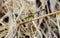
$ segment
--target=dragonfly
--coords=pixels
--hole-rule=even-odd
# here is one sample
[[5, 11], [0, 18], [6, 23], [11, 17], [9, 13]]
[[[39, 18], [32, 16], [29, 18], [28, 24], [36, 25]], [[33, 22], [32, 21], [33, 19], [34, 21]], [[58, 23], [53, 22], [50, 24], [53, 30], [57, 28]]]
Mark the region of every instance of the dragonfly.
[[34, 18], [34, 14], [33, 13], [29, 13], [31, 14], [28, 14], [27, 18], [26, 16], [25, 19], [27, 19]]
[[28, 15], [28, 16], [24, 18], [26, 19], [30, 19], [31, 17], [34, 18], [34, 15], [39, 13], [41, 11], [45, 11], [45, 9], [42, 9], [38, 11], [34, 13], [33, 14], [30, 10], [30, 13], [26, 15]]

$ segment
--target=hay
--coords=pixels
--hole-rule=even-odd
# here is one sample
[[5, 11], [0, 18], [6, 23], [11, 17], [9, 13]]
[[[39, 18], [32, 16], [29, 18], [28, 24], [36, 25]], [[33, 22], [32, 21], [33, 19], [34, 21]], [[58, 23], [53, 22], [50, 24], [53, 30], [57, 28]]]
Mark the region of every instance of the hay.
[[56, 1], [50, 0], [2, 0], [1, 2], [0, 0], [1, 7], [0, 8], [3, 8], [1, 9], [2, 11], [1, 13], [0, 11], [1, 16], [0, 14], [0, 38], [60, 38], [60, 5], [59, 1], [55, 0]]

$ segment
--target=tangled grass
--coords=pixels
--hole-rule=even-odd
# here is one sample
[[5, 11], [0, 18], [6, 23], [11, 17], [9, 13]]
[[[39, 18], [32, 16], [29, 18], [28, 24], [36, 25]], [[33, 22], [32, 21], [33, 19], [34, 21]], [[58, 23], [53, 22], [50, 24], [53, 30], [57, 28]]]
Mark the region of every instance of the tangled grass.
[[0, 2], [0, 6], [1, 4], [0, 8], [1, 12], [0, 10], [0, 38], [60, 38], [60, 2], [57, 0], [3, 0], [1, 1]]

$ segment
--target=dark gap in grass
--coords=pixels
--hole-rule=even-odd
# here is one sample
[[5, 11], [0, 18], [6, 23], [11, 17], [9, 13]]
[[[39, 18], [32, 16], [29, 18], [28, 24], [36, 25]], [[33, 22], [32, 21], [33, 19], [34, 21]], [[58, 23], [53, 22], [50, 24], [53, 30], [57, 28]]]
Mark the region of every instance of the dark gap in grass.
[[[23, 26], [26, 27], [25, 23], [23, 23]], [[24, 22], [23, 18], [22, 21]]]
[[54, 31], [54, 32], [58, 38], [60, 38], [60, 35], [58, 30]]
[[48, 14], [47, 7], [47, 5], [45, 5], [45, 10], [47, 15]]
[[60, 2], [60, 0], [57, 1]]
[[45, 38], [44, 34], [43, 37], [44, 38]]
[[0, 25], [1, 26], [2, 26], [1, 22]]
[[48, 30], [48, 28], [45, 28], [44, 32], [46, 33]]
[[50, 0], [48, 0], [47, 3], [49, 10], [50, 14], [51, 13], [50, 4]]
[[16, 17], [19, 15], [15, 14]]
[[44, 27], [44, 24], [42, 22], [40, 26], [43, 30]]
[[41, 6], [41, 4], [40, 0], [36, 0], [36, 6], [39, 7]]
[[5, 36], [1, 37], [4, 38], [4, 37]]
[[0, 13], [0, 18], [2, 18], [5, 14], [1, 12]]
[[4, 22], [8, 22], [9, 21], [9, 17], [7, 17], [3, 19]]
[[29, 36], [27, 35], [24, 37], [29, 38]]

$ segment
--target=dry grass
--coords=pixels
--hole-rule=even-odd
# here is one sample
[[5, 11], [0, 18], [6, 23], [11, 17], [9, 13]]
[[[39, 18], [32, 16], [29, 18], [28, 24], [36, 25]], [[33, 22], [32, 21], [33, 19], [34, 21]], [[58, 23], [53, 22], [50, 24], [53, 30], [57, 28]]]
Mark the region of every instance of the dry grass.
[[[1, 17], [0, 20], [0, 38], [60, 38], [60, 5], [59, 1], [55, 0], [56, 1], [50, 0], [51, 1], [45, 0], [40, 0], [40, 3], [39, 0], [38, 1], [36, 0], [4, 0], [4, 2], [1, 2], [0, 0], [1, 4], [0, 2], [2, 8], [2, 12], [0, 12]], [[48, 6], [49, 3], [47, 2], [50, 2], [50, 8], [49, 5]], [[39, 5], [40, 4], [42, 5]]]

